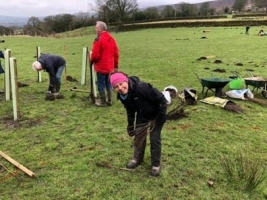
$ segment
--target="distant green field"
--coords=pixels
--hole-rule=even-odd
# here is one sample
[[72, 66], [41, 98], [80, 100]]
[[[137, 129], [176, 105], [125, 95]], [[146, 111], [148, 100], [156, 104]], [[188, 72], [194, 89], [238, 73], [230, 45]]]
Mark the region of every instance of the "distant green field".
[[[0, 150], [34, 172], [38, 178], [31, 178], [22, 172], [17, 172], [15, 167], [0, 156], [0, 199], [48, 200], [53, 199], [163, 199], [167, 200], [182, 199], [265, 199], [267, 194], [266, 183], [267, 140], [266, 123], [267, 107], [250, 101], [232, 100], [243, 109], [243, 113], [239, 114], [230, 112], [218, 107], [200, 102], [193, 106], [186, 106], [185, 111], [189, 117], [167, 122], [162, 131], [162, 175], [157, 178], [150, 177], [150, 153], [148, 144], [144, 163], [134, 171], [122, 170], [132, 154], [132, 139], [126, 133], [127, 122], [124, 107], [117, 101], [114, 93], [114, 106], [106, 108], [99, 108], [91, 104], [86, 93], [68, 91], [74, 86], [80, 89], [89, 90], [89, 70], [85, 86], [81, 85], [82, 47], [90, 47], [95, 37], [92, 27], [59, 35], [54, 38], [28, 37], [2, 37], [6, 43], [0, 43], [0, 50], [11, 49], [12, 56], [16, 58], [18, 67], [18, 81], [30, 85], [19, 89], [19, 102], [21, 119], [15, 123], [12, 119], [12, 101], [4, 101], [4, 94], [0, 94]], [[186, 87], [197, 89], [199, 101], [204, 98], [201, 93], [202, 87], [195, 73], [202, 77], [210, 77], [229, 78], [235, 70], [242, 77], [248, 77], [247, 69], [255, 75], [267, 77], [267, 62], [265, 46], [267, 37], [256, 36], [260, 29], [265, 27], [250, 27], [249, 35], [245, 35], [245, 27], [200, 27], [196, 28], [182, 28], [148, 29], [128, 32], [112, 33], [116, 39], [120, 50], [120, 69], [130, 75], [137, 75], [143, 80], [151, 83], [160, 90], [169, 85], [175, 85], [180, 92]], [[44, 100], [49, 78], [43, 71], [43, 82], [37, 83], [37, 74], [31, 69], [31, 64], [36, 58], [36, 46], [40, 46], [42, 53], [51, 53], [63, 56], [67, 61], [67, 74], [78, 80], [78, 82], [63, 82], [62, 89], [65, 99], [52, 102]], [[254, 92], [256, 98], [266, 102], [259, 90]], [[0, 89], [4, 87], [4, 75], [0, 74]], [[175, 98], [168, 111], [181, 101]], [[102, 167], [98, 164], [109, 162], [110, 166]], [[253, 177], [257, 177], [261, 184], [257, 185]], [[228, 172], [223, 163], [229, 164]], [[216, 64], [215, 60], [220, 60], [221, 64]], [[226, 71], [218, 74], [218, 69]], [[198, 60], [201, 56], [208, 58]], [[209, 91], [208, 96], [215, 95]]]

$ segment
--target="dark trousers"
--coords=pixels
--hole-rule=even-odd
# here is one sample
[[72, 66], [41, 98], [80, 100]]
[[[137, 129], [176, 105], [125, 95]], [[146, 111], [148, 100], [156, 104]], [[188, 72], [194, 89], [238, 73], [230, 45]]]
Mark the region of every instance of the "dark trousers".
[[161, 154], [161, 131], [163, 127], [163, 124], [156, 123], [153, 129], [150, 134], [150, 141], [151, 147], [150, 145], [151, 157], [151, 164], [156, 167], [160, 166]]
[[104, 93], [106, 88], [107, 91], [112, 89], [112, 87], [109, 81], [109, 74], [102, 74], [97, 72], [97, 81], [98, 91], [103, 93], [103, 91]]
[[134, 155], [133, 157], [138, 161], [136, 162], [141, 162], [143, 161], [146, 145], [147, 132], [150, 136], [150, 141], [151, 165], [156, 167], [160, 166], [161, 156], [161, 131], [163, 127], [164, 123], [157, 122], [157, 119], [156, 122], [148, 127], [146, 123], [141, 123], [148, 128], [141, 129], [141, 127], [143, 127], [138, 124], [135, 126], [143, 131], [139, 131], [141, 132], [135, 136], [134, 141]]

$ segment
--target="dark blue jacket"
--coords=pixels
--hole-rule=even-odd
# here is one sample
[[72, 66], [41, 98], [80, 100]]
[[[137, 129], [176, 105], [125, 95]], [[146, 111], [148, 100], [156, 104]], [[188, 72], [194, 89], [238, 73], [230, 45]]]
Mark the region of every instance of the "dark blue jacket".
[[4, 60], [4, 55], [2, 51], [0, 49], [0, 58], [3, 58]]
[[65, 59], [57, 55], [47, 54], [41, 54], [38, 59], [38, 60], [41, 64], [44, 71], [45, 70], [48, 74], [49, 72], [50, 81], [50, 85], [54, 85], [59, 82], [58, 81], [56, 77], [56, 73], [59, 67], [67, 65]]

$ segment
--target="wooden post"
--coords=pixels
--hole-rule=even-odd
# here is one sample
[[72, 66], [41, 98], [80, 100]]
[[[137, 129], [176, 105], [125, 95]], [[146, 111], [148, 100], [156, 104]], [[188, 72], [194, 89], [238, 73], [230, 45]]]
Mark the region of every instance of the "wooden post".
[[5, 88], [4, 86], [6, 101], [9, 101], [11, 98], [11, 90], [10, 73], [10, 64], [9, 59], [11, 56], [11, 51], [10, 49], [6, 49], [4, 52], [5, 60], [5, 73], [4, 77], [5, 81]]
[[[94, 69], [94, 65], [93, 64], [89, 67], [93, 68], [91, 70], [92, 74], [92, 78], [93, 82], [92, 81], [93, 85], [93, 92], [95, 97], [97, 97], [96, 80], [97, 82], [96, 77], [96, 73]], [[91, 50], [89, 53], [89, 59], [90, 59], [92, 52]]]
[[19, 119], [20, 117], [19, 100], [18, 89], [17, 72], [17, 66], [16, 59], [12, 57], [10, 59], [10, 66], [11, 84], [12, 91], [13, 109], [13, 113], [14, 119], [15, 121]]
[[[42, 75], [41, 71], [37, 71], [37, 82], [42, 82]], [[36, 46], [36, 51], [37, 61], [39, 57], [41, 55], [41, 51], [39, 46]]]
[[86, 72], [88, 57], [88, 47], [84, 47], [83, 49], [82, 60], [82, 65], [81, 80], [81, 85], [85, 85], [86, 79]]
[[64, 58], [66, 62], [65, 68], [64, 72], [65, 70], [65, 83], [66, 91], [68, 89], [67, 78], [67, 51], [65, 43], [64, 45]]
[[19, 163], [10, 157], [6, 154], [4, 152], [0, 151], [0, 155], [14, 165], [27, 174], [32, 177], [36, 177], [34, 173]]

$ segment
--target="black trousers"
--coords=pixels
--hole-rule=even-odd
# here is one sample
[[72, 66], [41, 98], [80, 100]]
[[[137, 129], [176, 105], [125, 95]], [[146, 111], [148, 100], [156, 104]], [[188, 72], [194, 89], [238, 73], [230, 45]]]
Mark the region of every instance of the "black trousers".
[[[149, 134], [150, 138], [150, 145], [151, 161], [151, 165], [156, 167], [160, 166], [161, 158], [161, 133], [163, 126], [165, 122], [157, 118], [154, 122], [150, 122], [144, 123], [144, 121], [142, 120], [143, 123], [138, 123], [136, 124], [136, 128], [140, 129], [140, 132], [135, 136], [134, 141], [134, 154], [133, 159], [137, 159], [137, 162], [142, 162], [144, 157], [146, 145], [147, 134]], [[137, 121], [141, 122], [141, 119]]]

